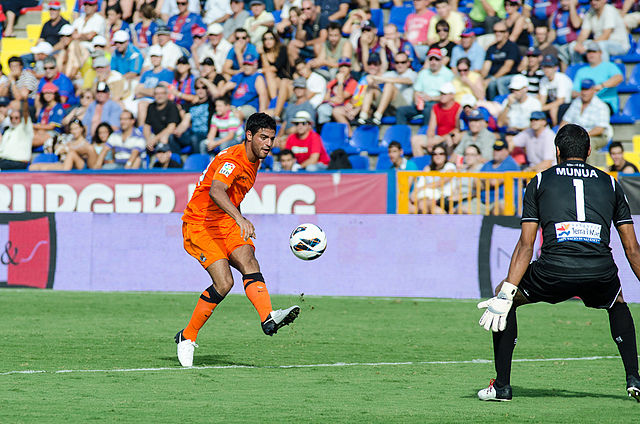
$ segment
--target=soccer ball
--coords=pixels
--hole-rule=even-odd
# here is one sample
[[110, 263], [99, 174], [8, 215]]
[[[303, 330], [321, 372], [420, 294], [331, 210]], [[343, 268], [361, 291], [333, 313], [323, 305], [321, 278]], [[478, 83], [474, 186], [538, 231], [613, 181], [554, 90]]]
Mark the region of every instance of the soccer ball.
[[293, 230], [290, 237], [290, 247], [294, 255], [300, 259], [305, 260], [312, 260], [321, 256], [325, 250], [327, 242], [326, 235], [322, 229], [315, 225], [310, 223], [306, 223], [300, 225]]

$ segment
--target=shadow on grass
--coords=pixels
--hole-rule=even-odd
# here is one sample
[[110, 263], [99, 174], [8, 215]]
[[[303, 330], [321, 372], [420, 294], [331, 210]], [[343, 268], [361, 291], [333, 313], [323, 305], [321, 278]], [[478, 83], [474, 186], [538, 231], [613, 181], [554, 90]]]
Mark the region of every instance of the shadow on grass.
[[[527, 388], [515, 386], [513, 388], [513, 399], [516, 400], [522, 398], [597, 398], [602, 399], [602, 398], [622, 400], [626, 400], [626, 393], [622, 390], [620, 390], [620, 394], [610, 394], [596, 393], [584, 391], [578, 391], [558, 389], [549, 389]], [[477, 394], [470, 394], [463, 397], [477, 399]]]
[[[246, 363], [234, 361], [227, 359], [230, 357], [223, 355], [194, 355], [194, 366], [244, 366], [251, 367], [256, 366], [256, 364], [250, 363]], [[164, 362], [168, 362], [173, 364], [177, 364], [177, 360], [176, 356], [167, 356], [165, 357], [159, 357], [158, 359]]]

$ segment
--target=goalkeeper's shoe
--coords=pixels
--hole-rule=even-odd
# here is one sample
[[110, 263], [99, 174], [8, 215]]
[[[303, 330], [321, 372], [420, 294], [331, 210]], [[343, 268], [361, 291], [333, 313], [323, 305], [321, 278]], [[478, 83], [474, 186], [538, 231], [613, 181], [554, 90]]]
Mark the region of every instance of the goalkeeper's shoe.
[[185, 339], [183, 336], [183, 329], [177, 333], [175, 337], [175, 341], [177, 344], [177, 354], [180, 364], [184, 367], [189, 367], [193, 366], [193, 357], [195, 348], [199, 346], [193, 341], [189, 339]]
[[298, 316], [300, 311], [300, 306], [295, 305], [286, 309], [280, 309], [272, 311], [261, 325], [264, 333], [270, 336], [277, 333], [278, 329], [293, 322]]
[[497, 387], [495, 384], [495, 379], [491, 379], [488, 387], [479, 391], [478, 394], [479, 399], [485, 401], [512, 401], [512, 389], [510, 385], [506, 385], [503, 387]]
[[640, 401], [640, 380], [636, 377], [632, 376], [628, 376], [627, 379], [627, 388], [628, 396], [631, 397], [635, 398], [639, 403]]

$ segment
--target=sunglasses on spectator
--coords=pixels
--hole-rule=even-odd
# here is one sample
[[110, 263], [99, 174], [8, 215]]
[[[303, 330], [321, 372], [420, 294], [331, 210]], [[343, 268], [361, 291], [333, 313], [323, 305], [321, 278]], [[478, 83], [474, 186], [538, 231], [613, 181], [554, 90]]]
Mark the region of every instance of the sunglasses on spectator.
[[236, 37], [236, 40], [245, 40], [248, 38], [245, 36], [241, 36], [243, 37]]
[[442, 152], [435, 152], [431, 155], [436, 156], [446, 156], [446, 153]]
[[53, 67], [44, 67], [45, 70], [52, 70], [56, 69], [55, 66]]
[[399, 64], [406, 64], [409, 62], [406, 60], [402, 61], [396, 60], [396, 62], [394, 63]]
[[430, 56], [429, 61], [440, 61], [441, 59], [437, 57], [431, 57]]
[[505, 30], [498, 30], [494, 29], [494, 33], [506, 33], [509, 31]]
[[178, 6], [183, 5], [181, 6], [185, 6], [189, 3], [185, 2], [178, 2], [176, 3]]
[[297, 122], [296, 125], [306, 125], [309, 123], [305, 122]]

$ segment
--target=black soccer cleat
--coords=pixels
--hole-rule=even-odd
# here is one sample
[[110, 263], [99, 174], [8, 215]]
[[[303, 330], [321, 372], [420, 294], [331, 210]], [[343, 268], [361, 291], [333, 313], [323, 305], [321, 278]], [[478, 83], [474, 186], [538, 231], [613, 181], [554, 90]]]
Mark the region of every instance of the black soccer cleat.
[[628, 376], [627, 379], [627, 392], [629, 397], [633, 397], [637, 402], [640, 402], [640, 379], [636, 377], [632, 376]]
[[300, 307], [296, 305], [283, 310], [281, 309], [272, 311], [264, 322], [261, 323], [263, 331], [266, 335], [272, 336], [272, 335], [277, 333], [278, 329], [293, 322], [298, 316], [300, 311]]
[[479, 391], [478, 396], [479, 399], [485, 401], [512, 401], [512, 389], [510, 385], [506, 385], [502, 387], [497, 387], [495, 384], [495, 379], [491, 379], [488, 387]]

